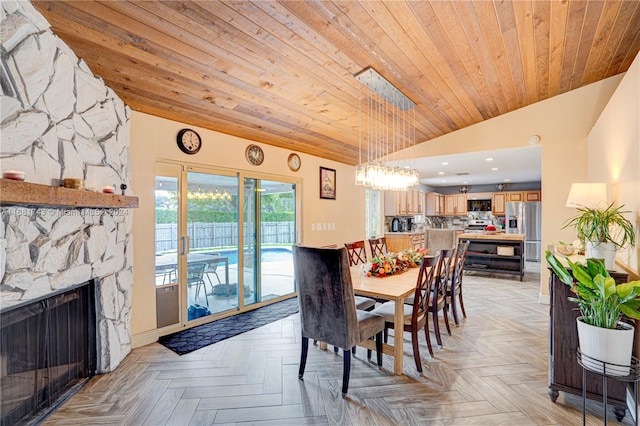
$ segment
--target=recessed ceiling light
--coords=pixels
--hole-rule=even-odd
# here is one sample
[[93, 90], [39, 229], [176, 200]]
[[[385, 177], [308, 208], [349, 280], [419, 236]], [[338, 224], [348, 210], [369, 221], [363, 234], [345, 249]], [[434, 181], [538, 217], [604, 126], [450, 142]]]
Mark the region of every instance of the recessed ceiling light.
[[446, 162], [442, 162], [442, 165], [447, 165], [450, 163]]
[[440, 171], [442, 172], [438, 172], [438, 175], [444, 175], [444, 172]]
[[468, 184], [468, 181], [464, 181], [463, 184]]
[[495, 160], [493, 158], [489, 157], [490, 158], [486, 158], [485, 161], [489, 162]]
[[512, 180], [508, 178], [505, 178], [504, 180], [505, 182], [509, 182]]
[[497, 171], [498, 169], [499, 168], [495, 167], [490, 170], [494, 171]]
[[445, 179], [443, 179], [442, 182], [447, 182], [447, 180]]

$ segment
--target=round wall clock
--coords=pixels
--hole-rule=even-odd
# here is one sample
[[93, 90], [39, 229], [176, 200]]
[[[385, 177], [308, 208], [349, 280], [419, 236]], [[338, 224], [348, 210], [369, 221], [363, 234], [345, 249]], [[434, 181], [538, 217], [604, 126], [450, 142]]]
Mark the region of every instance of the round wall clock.
[[291, 171], [297, 172], [300, 169], [301, 165], [301, 160], [298, 154], [292, 153], [291, 153], [288, 158], [287, 163]]
[[177, 137], [177, 143], [180, 150], [187, 154], [191, 155], [195, 154], [200, 150], [202, 146], [202, 142], [200, 137], [198, 133], [191, 129], [183, 129], [178, 132]]
[[249, 163], [253, 165], [258, 166], [262, 164], [264, 160], [264, 153], [261, 147], [254, 145], [249, 145], [246, 150], [246, 158]]

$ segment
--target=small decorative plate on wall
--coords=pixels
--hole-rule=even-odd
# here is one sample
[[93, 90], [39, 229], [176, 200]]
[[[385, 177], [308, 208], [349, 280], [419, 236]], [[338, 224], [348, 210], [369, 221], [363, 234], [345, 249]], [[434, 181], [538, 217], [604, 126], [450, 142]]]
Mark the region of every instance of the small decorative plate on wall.
[[248, 162], [253, 165], [258, 166], [262, 164], [264, 160], [264, 153], [261, 147], [254, 145], [249, 145], [246, 150], [245, 154]]

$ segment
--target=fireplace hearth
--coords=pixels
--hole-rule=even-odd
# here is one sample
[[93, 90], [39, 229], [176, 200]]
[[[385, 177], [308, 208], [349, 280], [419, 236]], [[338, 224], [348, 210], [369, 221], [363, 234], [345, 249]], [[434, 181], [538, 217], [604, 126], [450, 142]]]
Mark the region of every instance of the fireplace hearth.
[[1, 426], [31, 423], [44, 416], [70, 393], [74, 392], [96, 373], [97, 352], [96, 347], [96, 279], [87, 282], [38, 299], [3, 310], [0, 319], [0, 374]]

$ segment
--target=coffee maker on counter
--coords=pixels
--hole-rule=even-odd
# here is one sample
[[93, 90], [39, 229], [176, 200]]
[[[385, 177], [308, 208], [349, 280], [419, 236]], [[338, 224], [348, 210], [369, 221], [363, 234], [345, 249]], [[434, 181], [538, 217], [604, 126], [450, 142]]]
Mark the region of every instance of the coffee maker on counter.
[[391, 221], [390, 228], [390, 232], [408, 232], [412, 230], [413, 222], [413, 217], [394, 217]]

